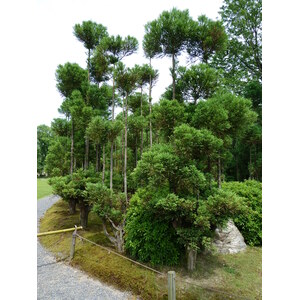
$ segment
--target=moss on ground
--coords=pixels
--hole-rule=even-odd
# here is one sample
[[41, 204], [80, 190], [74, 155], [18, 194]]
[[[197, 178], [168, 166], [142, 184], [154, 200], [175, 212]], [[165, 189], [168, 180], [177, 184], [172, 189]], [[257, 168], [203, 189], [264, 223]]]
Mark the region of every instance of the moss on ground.
[[[178, 267], [171, 267], [176, 273], [176, 299], [237, 299], [241, 298], [256, 299], [261, 299], [262, 272], [261, 263], [261, 248], [248, 247], [246, 251], [235, 255], [198, 255], [197, 264], [197, 270], [190, 276], [183, 266], [184, 262]], [[70, 264], [84, 271], [90, 275], [119, 289], [129, 291], [133, 294], [144, 299], [167, 299], [167, 278], [154, 273], [118, 256], [85, 241], [81, 241], [77, 238], [74, 258]], [[69, 228], [79, 224], [79, 211], [74, 215], [69, 215], [67, 202], [60, 200], [51, 207], [46, 213], [40, 224], [40, 232]], [[41, 243], [56, 255], [58, 259], [69, 257], [72, 232], [40, 237]], [[110, 242], [103, 232], [100, 219], [94, 214], [90, 212], [88, 230], [82, 230], [78, 233], [88, 239], [103, 246], [112, 248]], [[155, 267], [160, 271], [166, 273], [171, 269], [167, 267]], [[238, 297], [230, 296], [227, 294], [238, 295]], [[215, 289], [224, 293], [210, 290]], [[182, 281], [189, 281], [188, 285]], [[204, 289], [196, 285], [201, 285]]]

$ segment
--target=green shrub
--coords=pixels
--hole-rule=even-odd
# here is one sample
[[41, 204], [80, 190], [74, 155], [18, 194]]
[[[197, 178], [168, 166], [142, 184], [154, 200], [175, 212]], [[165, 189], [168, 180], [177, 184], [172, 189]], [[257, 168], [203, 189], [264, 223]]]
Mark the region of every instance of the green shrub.
[[243, 198], [243, 202], [247, 207], [244, 213], [242, 213], [233, 219], [236, 225], [242, 234], [247, 244], [253, 246], [258, 246], [262, 244], [262, 183], [254, 180], [247, 180], [243, 182], [225, 182], [222, 186], [224, 190], [231, 191], [235, 193], [239, 196]]
[[175, 230], [170, 223], [166, 222], [155, 215], [153, 211], [146, 209], [134, 199], [138, 197], [135, 195], [132, 200], [127, 214], [125, 231], [126, 233], [125, 240], [125, 247], [129, 254], [138, 259], [144, 262], [149, 262], [154, 265], [160, 265], [164, 264], [169, 265], [176, 265], [179, 260], [181, 248], [177, 241], [176, 231]]

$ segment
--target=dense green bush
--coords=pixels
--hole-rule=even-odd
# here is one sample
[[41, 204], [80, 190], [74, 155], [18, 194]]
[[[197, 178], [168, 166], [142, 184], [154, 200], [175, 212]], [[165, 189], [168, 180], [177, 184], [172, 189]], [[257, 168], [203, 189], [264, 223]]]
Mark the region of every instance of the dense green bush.
[[224, 190], [231, 191], [242, 197], [243, 201], [247, 208], [243, 213], [233, 219], [236, 225], [241, 232], [244, 237], [246, 243], [252, 246], [258, 246], [262, 244], [262, 183], [254, 180], [247, 180], [243, 182], [225, 182], [222, 186]]
[[127, 214], [125, 231], [126, 233], [125, 239], [126, 237], [125, 247], [129, 254], [138, 259], [145, 262], [150, 262], [154, 265], [162, 265], [160, 264], [175, 265], [178, 263], [182, 248], [177, 241], [176, 232], [170, 223], [165, 222], [164, 220], [155, 215], [154, 211], [147, 209], [139, 203], [140, 200], [136, 194], [131, 200], [131, 204]]

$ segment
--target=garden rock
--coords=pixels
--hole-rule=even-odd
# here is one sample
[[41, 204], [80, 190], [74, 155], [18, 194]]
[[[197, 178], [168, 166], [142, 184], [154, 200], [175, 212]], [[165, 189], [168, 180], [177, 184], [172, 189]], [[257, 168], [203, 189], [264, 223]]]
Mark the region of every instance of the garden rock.
[[244, 241], [244, 239], [242, 235], [237, 228], [232, 220], [229, 220], [227, 224], [224, 228], [217, 228], [215, 232], [215, 237], [213, 242], [213, 246], [217, 249], [217, 252], [224, 254], [232, 254], [240, 252], [246, 249], [246, 245]]

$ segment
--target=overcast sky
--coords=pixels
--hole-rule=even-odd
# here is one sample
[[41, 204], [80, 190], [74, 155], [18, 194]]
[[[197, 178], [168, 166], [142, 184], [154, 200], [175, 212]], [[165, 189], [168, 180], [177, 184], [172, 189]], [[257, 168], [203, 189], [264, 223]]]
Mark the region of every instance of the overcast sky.
[[[138, 52], [123, 60], [128, 67], [138, 64], [148, 63], [148, 60], [143, 56], [142, 43], [144, 32], [144, 24], [157, 18], [163, 10], [169, 10], [175, 7], [181, 10], [185, 9], [189, 9], [190, 14], [195, 20], [199, 15], [204, 14], [213, 19], [219, 18], [219, 11], [222, 4], [222, 0], [190, 0], [132, 1], [128, 0], [124, 1], [110, 1], [88, 0], [83, 1], [75, 0], [38, 0], [35, 9], [37, 20], [39, 25], [37, 35], [39, 46], [38, 54], [39, 59], [38, 63], [39, 75], [37, 88], [39, 89], [39, 97], [37, 104], [35, 116], [37, 125], [44, 124], [50, 125], [52, 119], [60, 116], [57, 110], [63, 100], [56, 88], [55, 73], [57, 66], [66, 62], [77, 63], [82, 67], [86, 69], [86, 50], [73, 34], [73, 28], [76, 23], [81, 23], [84, 21], [91, 20], [106, 26], [110, 35], [115, 35], [119, 34], [123, 37], [130, 35], [136, 37], [139, 42], [139, 48]], [[159, 97], [171, 82], [169, 70], [172, 62], [168, 57], [161, 59], [154, 59], [152, 62], [153, 67], [159, 70], [159, 80], [153, 91], [153, 102], [158, 101]], [[185, 59], [181, 59], [182, 64], [185, 64]]]

